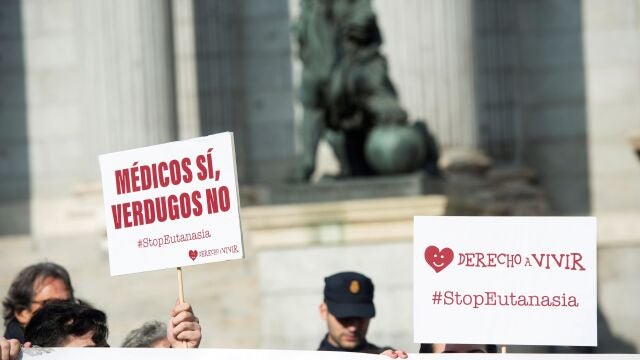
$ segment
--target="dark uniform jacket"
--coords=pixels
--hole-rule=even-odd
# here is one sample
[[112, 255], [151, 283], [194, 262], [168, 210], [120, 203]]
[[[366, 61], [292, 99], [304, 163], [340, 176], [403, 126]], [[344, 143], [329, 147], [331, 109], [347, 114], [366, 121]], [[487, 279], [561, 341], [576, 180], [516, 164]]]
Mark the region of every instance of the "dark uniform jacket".
[[7, 324], [4, 335], [4, 338], [8, 340], [13, 339], [17, 339], [21, 344], [25, 342], [24, 334], [24, 330], [15, 318], [12, 318]]
[[353, 352], [375, 354], [379, 354], [387, 350], [392, 349], [391, 347], [379, 347], [373, 344], [369, 343], [365, 340], [355, 348], [350, 350], [345, 349], [333, 346], [328, 342], [328, 333], [323, 339], [318, 349], [320, 351], [332, 351]]

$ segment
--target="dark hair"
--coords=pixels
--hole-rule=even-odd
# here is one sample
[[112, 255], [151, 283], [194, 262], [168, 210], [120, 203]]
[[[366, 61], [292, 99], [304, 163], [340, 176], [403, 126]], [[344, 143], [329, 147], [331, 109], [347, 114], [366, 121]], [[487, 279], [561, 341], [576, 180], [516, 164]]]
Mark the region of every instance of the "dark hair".
[[488, 344], [486, 345], [487, 351], [487, 353], [498, 353], [498, 349], [497, 345], [493, 344]]
[[69, 301], [54, 301], [46, 304], [36, 312], [25, 328], [25, 340], [30, 342], [34, 345], [45, 347], [58, 347], [63, 346], [64, 342], [69, 335], [81, 336], [92, 330], [94, 331], [92, 339], [97, 347], [108, 347], [107, 339], [108, 335], [108, 330], [105, 313], [85, 304]]
[[121, 347], [126, 347], [145, 348], [152, 347], [155, 342], [167, 338], [167, 328], [165, 324], [158, 321], [149, 321], [144, 323], [141, 327], [133, 330], [127, 335]]
[[15, 313], [29, 308], [34, 296], [34, 285], [36, 281], [47, 278], [61, 279], [69, 291], [73, 299], [73, 289], [68, 272], [65, 268], [57, 264], [49, 262], [43, 262], [32, 265], [25, 268], [15, 277], [3, 302], [3, 315], [5, 327], [12, 318], [13, 320]]
[[[419, 353], [433, 353], [433, 344], [429, 343], [421, 343], [420, 346]], [[497, 353], [497, 345], [493, 344], [488, 344], [484, 345], [486, 346], [487, 353]]]

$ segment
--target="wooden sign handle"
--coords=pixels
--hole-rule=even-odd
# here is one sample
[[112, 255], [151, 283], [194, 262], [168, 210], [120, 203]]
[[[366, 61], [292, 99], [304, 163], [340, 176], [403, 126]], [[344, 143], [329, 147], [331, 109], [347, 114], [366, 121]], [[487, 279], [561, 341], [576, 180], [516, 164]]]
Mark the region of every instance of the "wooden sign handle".
[[[178, 286], [179, 300], [179, 304], [183, 304], [184, 302], [184, 293], [183, 286], [182, 273], [182, 269], [181, 267], [177, 267]], [[183, 341], [182, 344], [184, 348], [187, 348], [187, 341]]]
[[177, 267], [178, 287], [179, 299], [179, 303], [182, 304], [184, 303], [184, 293], [183, 286], [182, 273], [182, 269], [181, 267]]

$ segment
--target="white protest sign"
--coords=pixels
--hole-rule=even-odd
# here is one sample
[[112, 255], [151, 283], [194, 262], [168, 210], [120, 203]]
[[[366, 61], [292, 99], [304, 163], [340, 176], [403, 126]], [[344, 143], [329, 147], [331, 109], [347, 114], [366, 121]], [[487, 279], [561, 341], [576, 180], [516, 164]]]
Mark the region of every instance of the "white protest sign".
[[[47, 349], [28, 349], [24, 351], [22, 359], [27, 360], [83, 360], [87, 359], [98, 360], [135, 360], [140, 359], [165, 360], [173, 360], [177, 359], [190, 360], [232, 359], [237, 360], [357, 360], [389, 359], [377, 354], [368, 354], [349, 352], [317, 351], [271, 350], [239, 349], [178, 349], [134, 348], [49, 348]], [[616, 354], [562, 354], [560, 358], [571, 360], [615, 360], [639, 359], [637, 354], [622, 355]], [[558, 360], [558, 354], [499, 354], [500, 360]], [[443, 360], [452, 359], [453, 354], [417, 354], [409, 353], [408, 359], [418, 359]], [[470, 354], [459, 354], [454, 358], [475, 359], [496, 359], [496, 354]]]
[[234, 149], [232, 133], [221, 133], [209, 136], [102, 155], [99, 157], [101, 170], [111, 275], [116, 275], [244, 258], [239, 211], [239, 201]]
[[452, 343], [597, 346], [596, 242], [597, 234], [596, 218], [590, 217], [418, 217], [414, 217], [414, 342], [419, 343]]
[[309, 360], [364, 360], [381, 359], [379, 354], [369, 354], [345, 352], [315, 351], [275, 350], [233, 349], [183, 349], [177, 348], [173, 349], [147, 348], [41, 348], [39, 349], [25, 349], [23, 359], [52, 360], [62, 359], [67, 360], [79, 359], [106, 360], [116, 359], [121, 360], [137, 359], [170, 360], [180, 359], [191, 360], [206, 359], [263, 360], [298, 360], [302, 359]]

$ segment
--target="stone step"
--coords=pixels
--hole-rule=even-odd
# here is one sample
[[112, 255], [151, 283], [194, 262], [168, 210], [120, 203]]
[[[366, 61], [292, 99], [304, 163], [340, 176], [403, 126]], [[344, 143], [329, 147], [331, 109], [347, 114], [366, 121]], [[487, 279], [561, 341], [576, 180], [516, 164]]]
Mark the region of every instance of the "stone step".
[[350, 223], [388, 221], [394, 221], [406, 219], [411, 219], [416, 215], [440, 215], [446, 205], [446, 197], [441, 195], [428, 195], [426, 196], [340, 201], [336, 202], [287, 205], [261, 206], [246, 207], [242, 209], [242, 219], [253, 229], [266, 229], [288, 227], [321, 225], [329, 223]]
[[317, 204], [305, 204], [247, 207], [242, 210], [242, 219], [245, 233], [248, 237], [254, 250], [262, 250], [272, 248], [295, 247], [321, 245], [354, 244], [406, 241], [411, 241], [413, 234], [413, 216], [444, 215], [446, 206], [446, 197], [439, 195], [428, 195], [411, 197], [340, 201]]

